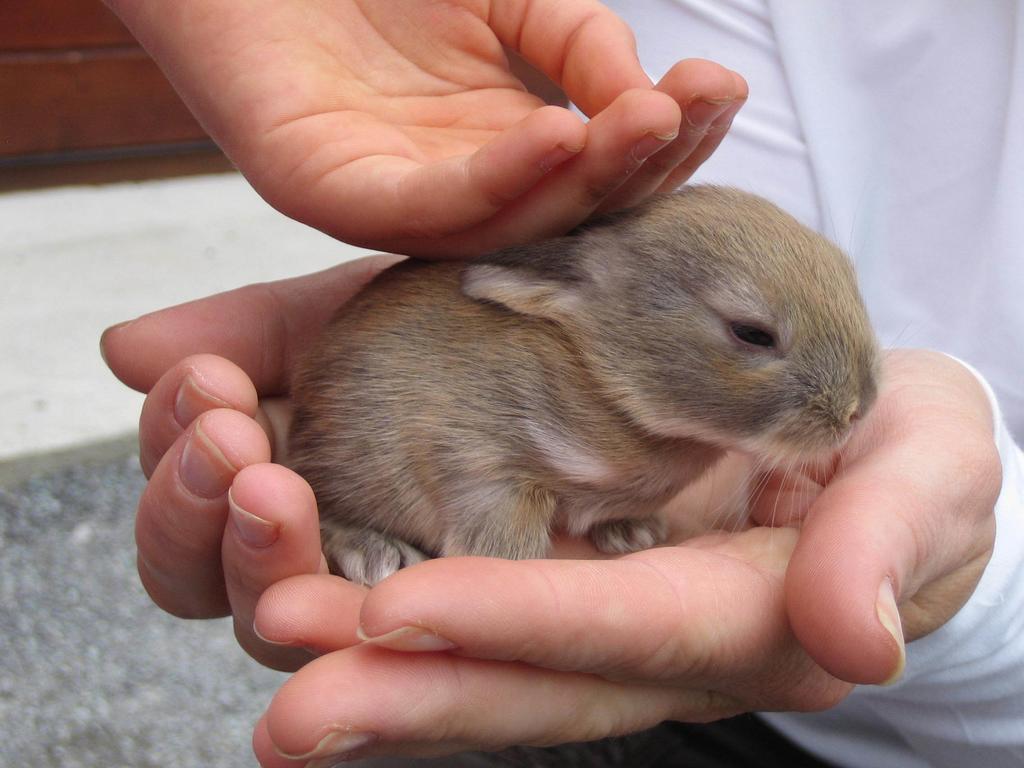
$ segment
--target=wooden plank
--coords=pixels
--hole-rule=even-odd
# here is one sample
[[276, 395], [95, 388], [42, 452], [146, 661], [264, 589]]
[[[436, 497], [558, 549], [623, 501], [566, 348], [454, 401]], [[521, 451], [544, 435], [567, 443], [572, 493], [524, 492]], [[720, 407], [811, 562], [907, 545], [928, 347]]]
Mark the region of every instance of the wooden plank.
[[0, 0], [0, 50], [29, 50], [123, 45], [135, 42], [132, 36], [111, 11], [98, 0]]
[[[63, 162], [14, 166], [6, 166], [4, 160], [0, 158], [0, 193], [57, 186], [91, 184], [101, 184], [206, 174], [236, 172], [228, 160], [218, 150], [180, 152], [174, 147], [151, 145], [143, 148], [123, 149], [127, 153], [163, 153], [121, 158], [113, 158], [100, 161], [83, 161], [74, 155], [62, 157]], [[110, 154], [117, 154], [116, 148]]]
[[9, 54], [0, 56], [0, 157], [36, 153], [51, 153], [80, 149], [156, 143], [166, 144], [204, 139], [205, 134], [152, 61], [138, 47], [40, 55]]

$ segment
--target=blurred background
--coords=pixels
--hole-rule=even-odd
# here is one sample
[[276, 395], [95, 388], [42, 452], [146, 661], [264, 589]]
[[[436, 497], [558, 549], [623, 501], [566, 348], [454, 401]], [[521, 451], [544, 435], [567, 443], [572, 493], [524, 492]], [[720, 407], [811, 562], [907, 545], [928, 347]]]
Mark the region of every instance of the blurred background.
[[361, 253], [278, 214], [261, 200], [208, 139], [148, 57], [99, 0], [2, 0], [0, 9], [0, 498], [0, 765], [121, 766], [253, 766], [248, 734], [283, 676], [260, 668], [236, 648], [229, 623], [172, 620], [149, 603], [134, 574], [133, 510], [143, 482], [137, 461], [134, 429], [143, 397], [124, 388], [104, 367], [97, 348], [103, 328], [155, 309], [238, 286], [322, 269]]

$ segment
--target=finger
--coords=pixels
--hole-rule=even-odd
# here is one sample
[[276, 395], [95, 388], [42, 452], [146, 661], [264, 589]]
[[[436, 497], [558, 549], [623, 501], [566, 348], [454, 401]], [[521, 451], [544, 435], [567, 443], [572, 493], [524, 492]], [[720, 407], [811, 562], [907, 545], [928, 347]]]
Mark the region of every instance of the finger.
[[345, 648], [363, 642], [357, 633], [359, 622], [359, 611], [368, 589], [329, 574], [319, 573], [315, 575], [301, 575], [283, 579], [269, 586], [262, 594], [255, 608], [254, 627], [260, 637], [277, 644], [307, 648], [318, 654]]
[[665, 147], [649, 157], [624, 185], [602, 202], [599, 211], [610, 211], [635, 205], [664, 186], [670, 177], [675, 181], [673, 187], [684, 182], [707, 158], [720, 141], [731, 120], [747, 97], [747, 86], [742, 77], [713, 62], [699, 59], [691, 59], [677, 62], [654, 88], [671, 96], [679, 105], [683, 116], [678, 137]]
[[220, 409], [203, 413], [163, 456], [144, 490], [138, 506], [135, 529], [140, 579], [156, 605], [175, 615], [187, 618], [204, 618], [226, 614], [229, 610], [221, 561], [221, 546], [228, 509], [227, 492], [237, 472], [244, 466], [269, 461], [269, 448], [264, 432], [253, 420], [234, 410]]
[[494, 4], [489, 22], [503, 44], [516, 50], [563, 89], [568, 97], [587, 115], [593, 116], [604, 110], [626, 90], [649, 88], [651, 84], [637, 57], [635, 38], [627, 25], [606, 7], [596, 2], [563, 3], [555, 0], [543, 2]]
[[[969, 373], [944, 356], [915, 356], [907, 367], [887, 367], [885, 391], [854, 437], [834, 479], [813, 505], [795, 551], [786, 581], [788, 611], [795, 633], [814, 658], [832, 673], [851, 682], [878, 683], [894, 680], [902, 673], [905, 642], [937, 628], [956, 612], [972, 591], [990, 553], [994, 532], [991, 511], [999, 491], [999, 463], [992, 440], [987, 400]], [[925, 604], [926, 611], [915, 610], [915, 602]], [[911, 386], [914, 380], [926, 382], [924, 386]]]
[[149, 314], [106, 330], [101, 340], [101, 349], [109, 367], [124, 384], [147, 393], [168, 369], [187, 356], [206, 352], [226, 358], [243, 369], [261, 395], [281, 394], [287, 390], [288, 375], [294, 355], [329, 318], [337, 308], [348, 300], [383, 269], [399, 260], [397, 256], [381, 255], [355, 260], [316, 274], [270, 283], [252, 285]]
[[[714, 152], [725, 138], [737, 113], [745, 103], [746, 96], [733, 101], [713, 119], [697, 147], [667, 175], [658, 189], [658, 193], [669, 193], [685, 183]], [[739, 81], [737, 87], [739, 91], [746, 92], [746, 83], [737, 73], [731, 73]]]
[[305, 765], [307, 761], [303, 760], [299, 761], [291, 760], [281, 756], [275, 749], [267, 727], [267, 719], [265, 713], [257, 722], [253, 732], [252, 747], [254, 754], [258, 756], [261, 768], [298, 768]]
[[[529, 226], [539, 237], [560, 234], [588, 216], [611, 194], [622, 186], [647, 158], [669, 145], [678, 135], [681, 117], [679, 106], [671, 97], [656, 91], [632, 90], [624, 93], [589, 122], [587, 146], [578, 156], [545, 179], [529, 200]], [[523, 218], [525, 211], [516, 211], [514, 206], [501, 217]]]
[[584, 674], [553, 672], [523, 665], [452, 657], [445, 654], [396, 654], [365, 645], [325, 655], [298, 671], [275, 696], [265, 716], [265, 734], [256, 739], [259, 759], [264, 766], [288, 765], [281, 757], [327, 767], [343, 757], [347, 759], [378, 753], [430, 756], [476, 749], [496, 749], [515, 744], [540, 746], [586, 740], [641, 730], [669, 718], [711, 719], [736, 712], [736, 702], [704, 692], [619, 684]]
[[229, 519], [223, 535], [222, 560], [227, 593], [234, 619], [235, 633], [241, 646], [255, 659], [264, 665], [283, 670], [294, 670], [311, 659], [313, 655], [303, 647], [288, 647], [279, 643], [268, 642], [255, 633], [254, 624], [256, 604], [263, 592], [275, 582], [295, 575], [320, 573], [322, 561], [316, 503], [309, 485], [289, 469], [273, 464], [256, 464], [243, 468], [235, 477], [228, 494]]
[[[377, 154], [348, 161], [337, 161], [334, 168], [316, 179], [313, 206], [292, 214], [329, 232], [338, 221], [338, 211], [363, 208], [368, 200], [376, 201], [373, 216], [349, 217], [345, 222], [344, 240], [357, 244], [412, 253], [437, 250], [436, 240], [478, 226], [534, 185], [552, 170], [580, 152], [586, 143], [587, 129], [577, 116], [561, 107], [545, 106], [535, 110], [472, 153], [458, 155], [428, 163], [400, 156], [388, 157]], [[437, 255], [450, 258], [458, 253], [442, 249]], [[303, 195], [312, 188], [307, 182]]]
[[[374, 241], [398, 230], [414, 238], [434, 239], [467, 229], [489, 218], [532, 187], [554, 168], [578, 154], [587, 142], [587, 129], [575, 115], [563, 108], [548, 106], [536, 110], [472, 154], [424, 166], [402, 176], [394, 204], [388, 207], [388, 215], [373, 223], [379, 229], [367, 239]], [[360, 194], [371, 194], [372, 190], [362, 190], [348, 180], [344, 188]]]
[[758, 529], [727, 537], [711, 537], [683, 547], [658, 548], [614, 561], [506, 561], [471, 558], [439, 559], [402, 571], [372, 589], [362, 607], [361, 630], [373, 643], [395, 650], [457, 649], [458, 653], [479, 658], [522, 661], [549, 669], [583, 671], [613, 679], [702, 687], [720, 686], [732, 679], [752, 701], [770, 689], [780, 705], [782, 680], [802, 680], [803, 686], [786, 705], [812, 707], [835, 694], [825, 675], [816, 675], [789, 633], [781, 594], [786, 557], [796, 535], [790, 531]]
[[[563, 234], [587, 218], [608, 196], [622, 185], [649, 157], [674, 139], [679, 131], [680, 109], [671, 96], [652, 90], [631, 90], [622, 94], [607, 108], [588, 122], [586, 146], [580, 153], [548, 174], [529, 193], [506, 206], [481, 226], [453, 236], [447, 241], [450, 245], [446, 254], [468, 254]], [[396, 250], [425, 249], [424, 242], [402, 241], [385, 245]]]
[[[706, 604], [721, 603], [730, 613], [715, 615], [714, 621], [733, 628], [732, 642], [743, 642], [751, 624], [770, 619], [763, 608], [744, 614], [722, 591], [733, 588], [725, 578], [742, 583], [744, 574], [753, 582], [755, 569], [741, 564], [739, 575], [729, 573], [738, 566], [714, 553], [686, 548], [663, 548], [612, 561], [533, 561], [517, 562], [472, 558], [438, 559], [401, 572], [372, 589], [364, 603], [361, 618], [362, 632], [376, 644], [401, 651], [413, 640], [421, 644], [421, 632], [436, 636], [466, 654], [490, 659], [523, 661], [556, 670], [578, 670], [630, 679], [684, 676], [693, 663], [705, 664], [711, 651], [701, 646], [712, 628], [700, 625]], [[777, 604], [778, 597], [765, 591], [769, 584], [763, 581], [757, 596], [761, 605]]]
[[198, 416], [207, 411], [219, 408], [231, 408], [252, 417], [257, 411], [257, 395], [251, 382], [242, 370], [228, 360], [212, 355], [195, 355], [182, 360], [161, 376], [145, 399], [139, 424], [140, 462], [147, 478], [151, 475], [161, 457]]

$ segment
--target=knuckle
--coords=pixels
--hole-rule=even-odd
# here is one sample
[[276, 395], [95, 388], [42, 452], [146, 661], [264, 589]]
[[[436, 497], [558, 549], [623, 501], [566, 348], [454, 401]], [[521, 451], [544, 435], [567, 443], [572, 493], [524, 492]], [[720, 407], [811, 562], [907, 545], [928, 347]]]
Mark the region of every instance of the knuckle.
[[435, 217], [418, 215], [411, 215], [406, 218], [402, 228], [401, 236], [405, 238], [411, 238], [419, 240], [436, 241], [448, 234], [443, 228]]
[[831, 677], [826, 673], [822, 672], [794, 693], [792, 700], [792, 708], [798, 711], [812, 712], [823, 711], [833, 708], [846, 698], [852, 689], [852, 685]]
[[847, 696], [854, 686], [829, 674], [803, 653], [799, 652], [796, 658], [775, 668], [757, 694], [756, 708], [810, 712], [827, 710], [835, 706]]
[[153, 603], [163, 611], [177, 618], [193, 620], [219, 618], [229, 613], [226, 595], [223, 591], [212, 590], [202, 593], [187, 589], [180, 589], [173, 585], [168, 589], [167, 576], [158, 576], [140, 552], [137, 568], [141, 584]]
[[964, 469], [966, 477], [973, 481], [970, 495], [975, 495], [984, 501], [984, 514], [988, 514], [998, 498], [1002, 485], [1002, 463], [994, 440], [979, 437], [965, 447], [965, 455], [966, 459]]
[[703, 642], [687, 643], [683, 633], [672, 633], [671, 635], [659, 638], [652, 638], [623, 659], [622, 667], [623, 677], [641, 675], [645, 680], [666, 681], [684, 680], [702, 676], [711, 666], [711, 661]]
[[752, 707], [747, 703], [735, 697], [719, 691], [710, 690], [689, 690], [681, 691], [676, 697], [667, 719], [696, 723], [701, 722], [709, 722], [751, 711]]
[[621, 170], [616, 174], [606, 174], [596, 178], [589, 179], [582, 184], [580, 196], [582, 207], [589, 210], [599, 205], [629, 179], [639, 164], [634, 162], [626, 168]]
[[481, 151], [467, 157], [461, 167], [459, 181], [475, 199], [474, 204], [477, 209], [477, 217], [482, 219], [505, 207], [522, 193], [522, 174], [533, 182], [540, 173], [532, 171], [533, 166], [522, 163], [514, 174], [497, 173], [489, 155]]
[[234, 612], [240, 612], [251, 613], [255, 603], [269, 585], [267, 575], [259, 570], [257, 566], [250, 567], [243, 557], [232, 556], [230, 550], [226, 550], [223, 560], [223, 570], [228, 593], [231, 599]]
[[675, 170], [684, 160], [689, 154], [690, 148], [683, 147], [683, 152], [659, 152], [652, 155], [646, 160], [643, 167], [645, 173], [657, 176], [664, 176]]

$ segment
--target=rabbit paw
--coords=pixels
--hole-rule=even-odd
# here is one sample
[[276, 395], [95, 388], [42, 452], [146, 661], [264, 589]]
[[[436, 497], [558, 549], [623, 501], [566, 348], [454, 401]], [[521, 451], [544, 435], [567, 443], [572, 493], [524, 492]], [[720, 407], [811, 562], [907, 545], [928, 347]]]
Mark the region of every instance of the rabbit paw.
[[402, 568], [426, 560], [428, 556], [403, 540], [372, 530], [332, 526], [322, 531], [324, 553], [332, 573], [342, 576], [350, 581], [371, 587]]
[[665, 541], [667, 534], [667, 525], [658, 518], [614, 520], [600, 523], [591, 528], [588, 534], [592, 542], [599, 551], [611, 554], [625, 554], [651, 548]]

